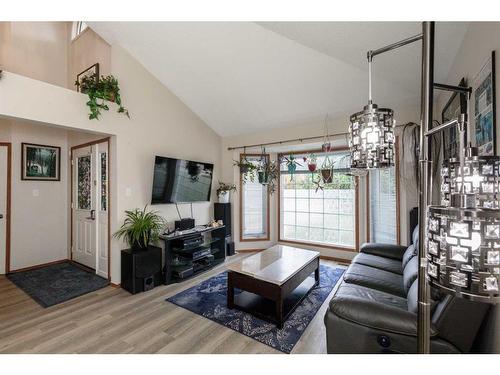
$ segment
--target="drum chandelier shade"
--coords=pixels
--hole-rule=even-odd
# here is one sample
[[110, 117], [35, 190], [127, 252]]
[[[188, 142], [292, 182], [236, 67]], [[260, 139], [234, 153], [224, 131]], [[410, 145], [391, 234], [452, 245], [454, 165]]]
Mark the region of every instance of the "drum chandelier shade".
[[463, 165], [455, 158], [444, 164], [442, 170], [441, 200], [442, 206], [429, 206], [427, 225], [427, 276], [432, 285], [452, 294], [469, 299], [493, 303], [500, 302], [500, 165], [500, 156], [477, 156], [469, 150], [469, 156], [463, 158]]
[[394, 144], [395, 143], [393, 110], [385, 108], [380, 108], [372, 102], [371, 87], [371, 68], [373, 55], [370, 51], [368, 54], [369, 78], [368, 92], [369, 101], [362, 111], [356, 113], [350, 116], [349, 135], [349, 145], [351, 157], [351, 169], [357, 169], [384, 168], [394, 166]]
[[351, 168], [365, 169], [376, 168], [384, 168], [394, 166], [394, 140], [395, 142], [393, 111], [390, 109], [380, 108], [375, 104], [369, 104], [361, 111], [350, 116], [349, 137], [349, 144], [351, 156]]

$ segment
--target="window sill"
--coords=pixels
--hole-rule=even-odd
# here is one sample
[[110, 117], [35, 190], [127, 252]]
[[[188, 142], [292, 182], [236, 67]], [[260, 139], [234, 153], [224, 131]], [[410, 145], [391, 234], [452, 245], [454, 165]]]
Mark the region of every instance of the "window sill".
[[314, 247], [318, 247], [327, 249], [338, 250], [353, 252], [358, 252], [358, 248], [357, 250], [356, 247], [345, 246], [343, 245], [327, 245], [327, 244], [310, 241], [305, 241], [289, 240], [280, 238], [278, 242], [280, 242], [292, 244], [304, 245]]

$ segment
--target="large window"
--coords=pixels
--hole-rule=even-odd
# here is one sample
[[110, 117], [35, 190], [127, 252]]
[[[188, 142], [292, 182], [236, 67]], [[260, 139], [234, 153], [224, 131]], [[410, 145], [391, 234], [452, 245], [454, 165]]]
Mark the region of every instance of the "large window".
[[[254, 181], [248, 178], [244, 181], [241, 177], [240, 190], [240, 195], [241, 199], [240, 204], [241, 208], [240, 227], [240, 241], [259, 241], [269, 240], [269, 195], [267, 185], [259, 184], [256, 175]], [[261, 162], [261, 155], [246, 155], [247, 160], [256, 165]], [[240, 159], [243, 160], [245, 155], [241, 155]], [[267, 154], [265, 157], [270, 158]]]
[[[357, 190], [354, 177], [347, 175], [345, 168], [348, 164], [347, 151], [329, 153], [328, 157], [334, 164], [334, 172], [332, 182], [323, 185], [323, 189], [317, 187], [315, 183], [320, 176], [316, 173], [312, 173], [308, 170], [307, 163], [303, 162], [303, 157], [309, 157], [309, 154], [297, 154], [293, 155], [296, 161], [301, 164], [293, 174], [289, 172], [286, 164], [281, 164], [280, 177], [280, 240], [284, 241], [315, 244], [329, 247], [350, 248], [355, 249], [357, 241], [356, 237], [357, 229]], [[326, 154], [316, 153], [318, 170], [325, 163]], [[289, 157], [285, 153], [284, 157]]]
[[[398, 220], [399, 200], [397, 167], [370, 170], [368, 182], [368, 194], [369, 215], [368, 219], [369, 231], [369, 242], [388, 243], [395, 244], [399, 243], [399, 231]], [[396, 164], [398, 161], [398, 154], [396, 149]]]

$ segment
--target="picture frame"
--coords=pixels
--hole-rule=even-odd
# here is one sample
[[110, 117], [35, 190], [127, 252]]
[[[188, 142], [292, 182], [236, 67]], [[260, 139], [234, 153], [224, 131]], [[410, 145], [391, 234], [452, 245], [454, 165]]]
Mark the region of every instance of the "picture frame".
[[60, 181], [61, 149], [60, 147], [56, 146], [43, 145], [23, 142], [21, 145], [21, 180], [30, 181]]
[[[444, 107], [441, 114], [441, 119], [443, 123], [456, 118], [463, 113], [467, 113], [467, 101], [466, 94], [454, 92]], [[453, 126], [443, 131], [442, 135], [443, 155], [443, 159], [446, 160], [459, 157], [459, 133], [456, 126]], [[460, 81], [458, 86], [463, 87], [467, 87], [467, 82], [464, 76]], [[465, 129], [465, 141], [467, 138], [467, 129]]]
[[473, 79], [474, 109], [473, 116], [475, 145], [478, 149], [478, 155], [496, 155], [496, 91], [495, 84], [496, 80], [495, 73], [495, 51], [492, 51], [490, 58], [484, 63], [480, 70]]
[[99, 67], [99, 63], [96, 63], [91, 66], [78, 74], [76, 78], [75, 87], [76, 85], [77, 92], [82, 92], [83, 94], [87, 93], [80, 89], [82, 80], [85, 77], [91, 77], [93, 76], [97, 83], [97, 80], [98, 82], [100, 76]]

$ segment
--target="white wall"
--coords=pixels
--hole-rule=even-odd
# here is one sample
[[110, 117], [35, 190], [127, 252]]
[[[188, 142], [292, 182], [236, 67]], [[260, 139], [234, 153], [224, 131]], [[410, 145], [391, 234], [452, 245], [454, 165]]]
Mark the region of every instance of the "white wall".
[[[67, 213], [68, 197], [67, 193], [68, 175], [65, 166], [68, 162], [67, 132], [62, 129], [44, 128], [21, 121], [0, 120], [0, 126], [5, 129], [9, 129], [9, 136], [0, 139], [12, 143], [12, 191], [11, 200], [12, 204], [11, 227], [11, 260], [10, 267], [11, 271], [40, 264], [61, 260], [67, 258], [67, 238], [68, 218]], [[61, 147], [61, 181], [21, 181], [21, 142], [42, 144]]]
[[70, 23], [66, 22], [0, 22], [0, 63], [2, 69], [63, 87], [67, 87], [68, 71], [67, 60]]
[[[112, 73], [119, 79], [123, 104], [130, 110], [131, 120], [116, 112], [116, 105], [110, 104], [111, 110], [103, 115], [100, 121], [88, 121], [88, 110], [85, 104], [87, 100], [85, 95], [8, 72], [4, 72], [0, 85], [0, 116], [4, 116], [36, 122], [35, 126], [45, 129], [44, 125], [57, 126], [72, 130], [79, 130], [112, 135], [110, 155], [111, 196], [111, 232], [117, 231], [122, 222], [125, 210], [144, 206], [150, 202], [153, 171], [154, 155], [162, 155], [214, 163], [214, 182], [219, 179], [221, 168], [221, 138], [164, 86], [127, 53], [122, 48], [112, 46]], [[125, 248], [125, 244], [113, 239], [111, 249], [111, 278], [113, 283], [120, 283], [120, 250]], [[194, 216], [198, 224], [203, 224], [209, 221], [213, 215], [212, 203], [194, 203]], [[175, 207], [171, 205], [153, 206], [172, 223], [177, 217]], [[183, 216], [190, 215], [189, 207], [181, 207]], [[130, 196], [126, 195], [127, 189], [131, 192]]]
[[[481, 68], [484, 63], [491, 55], [492, 50], [496, 50], [496, 91], [497, 95], [496, 110], [496, 139], [497, 155], [499, 154], [500, 146], [500, 101], [499, 97], [500, 83], [499, 75], [500, 69], [500, 22], [475, 22], [470, 25], [449, 75], [446, 83], [456, 85], [463, 76], [472, 84], [474, 76]], [[493, 307], [486, 323], [482, 331], [478, 349], [482, 352], [487, 352], [500, 353], [500, 306]], [[441, 109], [449, 97], [449, 95], [442, 95], [439, 99], [439, 104], [436, 108], [436, 113], [441, 113]], [[469, 134], [473, 135], [473, 131], [469, 131]], [[473, 125], [468, 128], [473, 130]], [[439, 64], [438, 60], [435, 64]]]
[[[271, 224], [271, 234], [269, 242], [256, 241], [252, 242], [239, 242], [239, 174], [237, 167], [233, 167], [233, 160], [238, 160], [242, 150], [228, 151], [228, 147], [240, 146], [320, 135], [324, 134], [324, 119], [318, 119], [291, 125], [285, 128], [274, 128], [264, 132], [246, 134], [239, 136], [223, 138], [222, 145], [222, 181], [235, 183], [238, 187], [238, 191], [231, 196], [234, 224], [234, 237], [237, 250], [265, 248], [277, 242], [278, 238], [277, 207], [277, 194], [272, 195], [270, 212]], [[417, 204], [416, 186], [414, 180], [401, 178], [401, 244], [407, 244], [408, 225], [407, 220], [409, 210]], [[359, 185], [359, 209], [360, 223], [359, 232], [360, 236], [359, 241], [361, 245], [366, 239], [366, 210], [365, 179], [361, 177]], [[419, 103], [415, 103], [415, 107], [394, 108], [397, 125], [409, 122], [418, 122], [419, 116]], [[343, 116], [329, 121], [329, 130], [330, 134], [347, 132], [350, 114], [347, 113]], [[349, 260], [355, 256], [355, 252], [309, 246], [306, 247], [320, 251], [321, 255]], [[335, 137], [334, 147], [347, 146], [346, 136]], [[399, 166], [401, 171], [411, 169], [408, 160], [409, 151], [408, 147], [405, 156], [406, 161]], [[311, 149], [300, 142], [287, 144], [291, 149], [299, 145]], [[247, 149], [247, 152], [260, 152], [260, 148]], [[363, 104], [363, 98], [360, 98], [360, 109]], [[318, 146], [318, 141], [314, 141], [314, 147]], [[267, 151], [272, 150], [271, 145]], [[279, 146], [286, 149], [285, 145]], [[397, 134], [401, 133], [399, 128]]]

